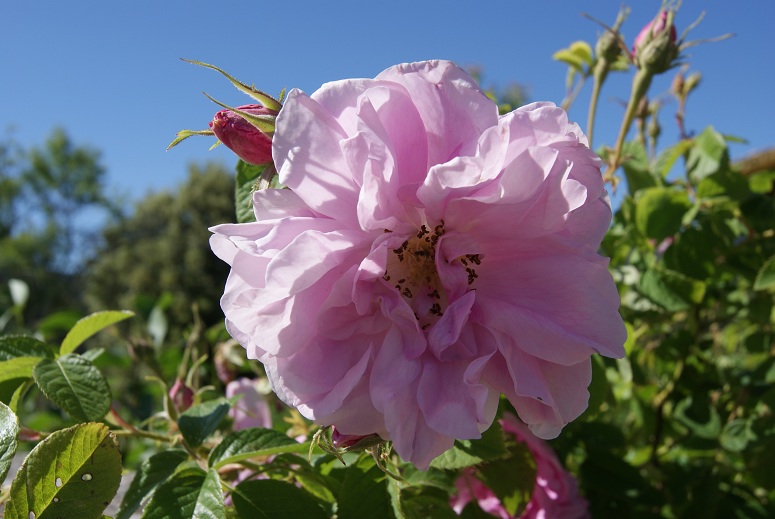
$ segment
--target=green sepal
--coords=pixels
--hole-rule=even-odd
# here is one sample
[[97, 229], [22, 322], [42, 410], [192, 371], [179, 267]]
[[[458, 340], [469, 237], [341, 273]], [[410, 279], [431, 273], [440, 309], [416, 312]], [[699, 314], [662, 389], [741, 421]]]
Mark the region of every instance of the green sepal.
[[235, 113], [241, 116], [260, 131], [270, 136], [274, 135], [276, 117], [271, 115], [256, 115], [225, 104], [218, 101], [206, 93], [203, 92], [206, 97], [218, 105]]
[[182, 130], [176, 133], [176, 138], [170, 143], [166, 149], [167, 150], [172, 148], [186, 139], [192, 136], [197, 135], [214, 135], [214, 132], [211, 130], [200, 130], [196, 131], [192, 130]]
[[212, 65], [199, 61], [195, 60], [181, 59], [185, 62], [208, 68], [217, 71], [223, 75], [239, 90], [248, 95], [262, 104], [267, 108], [279, 111], [282, 106], [278, 100], [268, 94], [257, 89], [253, 85], [249, 86], [239, 81], [221, 69]]

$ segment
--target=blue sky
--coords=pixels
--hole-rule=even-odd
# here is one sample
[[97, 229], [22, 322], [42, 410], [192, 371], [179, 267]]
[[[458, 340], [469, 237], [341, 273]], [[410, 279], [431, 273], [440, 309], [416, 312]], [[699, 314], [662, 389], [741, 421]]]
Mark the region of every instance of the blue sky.
[[[0, 136], [11, 136], [25, 146], [41, 144], [55, 125], [65, 128], [75, 142], [99, 149], [108, 171], [108, 191], [137, 198], [149, 191], [173, 187], [185, 178], [187, 163], [215, 160], [231, 166], [235, 160], [224, 146], [208, 153], [210, 138], [193, 138], [168, 152], [164, 150], [179, 129], [204, 129], [218, 107], [202, 96], [202, 90], [232, 106], [249, 101], [215, 72], [180, 62], [181, 56], [216, 64], [240, 79], [272, 93], [295, 86], [310, 93], [326, 81], [352, 77], [371, 77], [395, 63], [437, 58], [450, 59], [465, 67], [479, 65], [484, 71], [484, 86], [518, 82], [526, 86], [531, 100], [562, 101], [566, 67], [550, 59], [553, 52], [580, 38], [593, 43], [600, 28], [580, 14], [584, 12], [611, 24], [621, 3], [612, 1], [555, 1], [428, 2], [397, 0], [375, 3], [356, 1], [300, 1], [291, 3], [233, 0], [218, 3], [195, 0], [154, 2], [147, 0], [119, 3], [89, 0], [76, 2], [13, 2], [3, 7], [0, 65]], [[690, 39], [707, 38], [730, 32], [737, 33], [732, 40], [690, 48], [692, 69], [703, 72], [703, 83], [689, 101], [686, 125], [695, 132], [712, 123], [720, 132], [744, 137], [750, 142], [732, 146], [734, 158], [775, 144], [771, 121], [775, 118], [775, 45], [771, 43], [775, 4], [772, 0], [748, 0], [744, 2], [685, 0], [676, 20], [679, 32], [706, 10], [705, 20], [690, 35]], [[595, 143], [613, 143], [623, 109], [615, 101], [628, 96], [629, 76], [616, 75], [603, 90]], [[622, 29], [628, 42], [659, 9], [660, 0], [632, 0], [632, 14]], [[571, 110], [571, 119], [585, 123], [588, 87]], [[673, 103], [664, 108], [665, 142], [674, 139]], [[667, 90], [671, 74], [655, 82], [654, 93]]]

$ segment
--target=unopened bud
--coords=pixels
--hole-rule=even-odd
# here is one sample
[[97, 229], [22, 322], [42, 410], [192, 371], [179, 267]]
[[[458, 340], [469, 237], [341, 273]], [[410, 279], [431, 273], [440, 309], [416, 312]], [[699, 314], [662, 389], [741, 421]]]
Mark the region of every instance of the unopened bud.
[[670, 10], [663, 10], [649, 23], [642, 29], [636, 38], [633, 47], [633, 58], [636, 66], [641, 69], [648, 69], [654, 74], [662, 73], [672, 67], [679, 54], [680, 49], [677, 43], [677, 33], [673, 21], [675, 12]]
[[699, 84], [701, 80], [701, 72], [694, 72], [687, 77], [685, 82], [683, 86], [683, 94], [686, 96], [696, 88]]
[[622, 50], [616, 34], [609, 30], [605, 30], [598, 39], [595, 46], [595, 52], [598, 60], [604, 60], [610, 64], [614, 63], [621, 54]]
[[189, 388], [181, 378], [177, 378], [173, 386], [169, 391], [169, 396], [178, 412], [182, 412], [189, 408], [193, 403], [193, 398], [194, 394], [193, 390]]
[[358, 435], [349, 435], [341, 434], [334, 426], [332, 429], [331, 441], [335, 448], [350, 451], [359, 451], [379, 444], [384, 442], [384, 440], [376, 434], [372, 434], [364, 436]]
[[679, 99], [684, 96], [684, 87], [685, 81], [684, 76], [682, 72], [678, 72], [673, 79], [671, 86], [671, 92], [675, 97]]
[[[270, 135], [260, 130], [240, 114], [228, 109], [217, 112], [209, 126], [217, 138], [244, 161], [256, 165], [272, 163], [272, 139]], [[236, 109], [256, 116], [276, 116], [278, 112], [261, 105], [241, 105]]]

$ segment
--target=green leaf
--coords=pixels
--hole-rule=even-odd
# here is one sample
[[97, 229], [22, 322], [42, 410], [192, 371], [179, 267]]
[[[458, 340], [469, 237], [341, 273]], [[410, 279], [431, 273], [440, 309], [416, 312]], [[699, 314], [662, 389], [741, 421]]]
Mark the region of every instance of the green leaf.
[[236, 167], [237, 171], [235, 190], [235, 203], [237, 223], [255, 222], [255, 215], [253, 211], [253, 193], [257, 187], [258, 180], [266, 165], [260, 166], [249, 164], [239, 159]]
[[94, 313], [79, 320], [66, 336], [61, 345], [59, 355], [65, 355], [72, 352], [86, 340], [98, 332], [111, 325], [131, 317], [135, 314], [130, 311], [104, 311]]
[[364, 510], [369, 510], [369, 519], [392, 519], [393, 514], [390, 496], [387, 489], [386, 476], [376, 465], [372, 456], [362, 455], [355, 464], [341, 470], [345, 473], [338, 499], [338, 519], [362, 519]]
[[6, 504], [5, 519], [45, 519], [62, 517], [87, 519], [99, 517], [117, 492], [121, 478], [121, 457], [115, 435], [103, 424], [89, 423], [54, 432], [31, 451], [12, 483], [10, 501]]
[[508, 454], [505, 444], [501, 427], [496, 421], [489, 429], [482, 434], [482, 438], [478, 440], [457, 440], [453, 447], [432, 461], [431, 467], [442, 469], [454, 470], [479, 464], [483, 462], [500, 458]]
[[723, 448], [732, 452], [740, 452], [744, 451], [750, 441], [755, 440], [756, 436], [752, 431], [748, 420], [742, 419], [735, 419], [725, 424], [722, 430], [719, 440]]
[[[232, 494], [232, 500], [237, 512], [241, 518], [260, 519], [285, 519], [290, 518], [325, 519], [329, 516], [318, 501], [306, 492], [287, 482], [268, 479], [270, 480], [251, 480], [243, 482], [237, 486]], [[364, 509], [359, 517], [363, 517]], [[372, 517], [370, 513], [367, 517]]]
[[228, 400], [222, 398], [194, 405], [189, 408], [178, 417], [178, 426], [184, 438], [190, 447], [198, 447], [218, 426], [228, 412], [231, 406]]
[[142, 503], [150, 498], [158, 487], [172, 475], [180, 464], [187, 459], [188, 455], [184, 450], [167, 450], [155, 454], [142, 462], [138, 468], [130, 485], [123, 499], [115, 519], [129, 519]]
[[584, 73], [584, 64], [588, 68], [592, 61], [592, 49], [588, 43], [580, 40], [572, 43], [568, 48], [559, 50], [552, 55], [553, 59], [563, 62], [577, 70], [581, 73]]
[[44, 358], [38, 357], [17, 357], [0, 362], [0, 401], [10, 405], [13, 396], [17, 389], [33, 376], [33, 369]]
[[706, 399], [689, 396], [679, 402], [675, 407], [673, 412], [673, 416], [676, 420], [689, 428], [693, 434], [701, 438], [712, 439], [718, 438], [721, 431], [721, 421], [717, 411]]
[[653, 187], [642, 191], [636, 202], [635, 224], [638, 229], [645, 237], [659, 241], [678, 232], [684, 215], [692, 206], [686, 193], [674, 189], [659, 187]]
[[157, 488], [142, 515], [142, 519], [226, 519], [226, 514], [222, 490], [218, 473], [212, 469], [207, 472], [193, 467], [182, 470], [163, 483]]
[[229, 463], [233, 463], [260, 456], [268, 456], [291, 452], [307, 452], [309, 448], [306, 444], [302, 445], [293, 439], [282, 433], [274, 430], [261, 428], [249, 428], [233, 432], [228, 435], [211, 451], [208, 461], [209, 466], [217, 469]]
[[2, 485], [9, 470], [17, 448], [17, 438], [19, 430], [18, 419], [11, 409], [0, 401], [0, 485]]
[[728, 149], [724, 137], [720, 134], [710, 125], [700, 134], [693, 139], [693, 145], [689, 152], [687, 160], [687, 175], [694, 183], [698, 183], [704, 178], [722, 169], [727, 169], [729, 165]]
[[34, 367], [33, 374], [35, 381], [40, 389], [48, 398], [78, 421], [84, 422], [101, 420], [109, 410], [111, 405], [111, 392], [107, 381], [100, 371], [88, 360], [76, 354], [68, 354], [56, 359], [43, 359]]
[[764, 290], [775, 286], [775, 255], [768, 258], [758, 272], [754, 284], [754, 290]]
[[747, 197], [751, 193], [747, 181], [741, 174], [728, 170], [722, 170], [707, 176], [700, 181], [697, 187], [696, 196], [700, 199], [709, 199], [721, 197], [739, 201]]
[[665, 269], [648, 269], [641, 277], [639, 289], [641, 293], [655, 303], [670, 311], [678, 311], [687, 309], [693, 304], [699, 304], [704, 297], [706, 288], [705, 283], [690, 278], [678, 272]]
[[673, 167], [677, 159], [684, 155], [689, 150], [692, 148], [693, 144], [692, 140], [682, 140], [677, 143], [663, 150], [656, 158], [654, 162], [653, 169], [656, 174], [665, 179]]
[[22, 357], [54, 357], [51, 349], [44, 343], [33, 337], [25, 336], [5, 336], [0, 338], [0, 361], [5, 361], [13, 358]]
[[493, 461], [485, 464], [479, 469], [482, 479], [498, 498], [511, 516], [516, 517], [520, 516], [530, 501], [536, 480], [536, 464], [533, 456], [526, 444], [520, 443], [510, 449], [512, 455], [507, 458]]

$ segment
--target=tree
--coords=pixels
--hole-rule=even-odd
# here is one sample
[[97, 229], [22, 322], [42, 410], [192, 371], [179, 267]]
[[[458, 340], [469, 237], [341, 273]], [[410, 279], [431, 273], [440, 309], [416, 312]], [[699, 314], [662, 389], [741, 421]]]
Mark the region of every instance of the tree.
[[74, 144], [63, 129], [55, 129], [43, 145], [24, 149], [10, 139], [0, 145], [0, 279], [4, 281], [15, 277], [30, 285], [31, 297], [26, 313], [30, 322], [57, 309], [79, 307], [80, 268], [93, 251], [95, 227], [86, 224], [81, 215], [94, 209], [107, 214], [117, 213], [116, 205], [104, 195], [105, 168], [101, 165], [99, 152], [89, 147]]
[[208, 164], [203, 167], [190, 165], [188, 180], [178, 189], [150, 195], [135, 205], [134, 213], [103, 229], [103, 244], [88, 268], [86, 286], [86, 300], [93, 309], [120, 308], [147, 310], [147, 301], [156, 301], [167, 292], [173, 296], [168, 315], [173, 325], [191, 322], [191, 304], [197, 304], [205, 323], [212, 324], [222, 319], [218, 303], [229, 267], [213, 255], [208, 244], [210, 226], [234, 220], [233, 192], [234, 186], [233, 176], [217, 164]]

